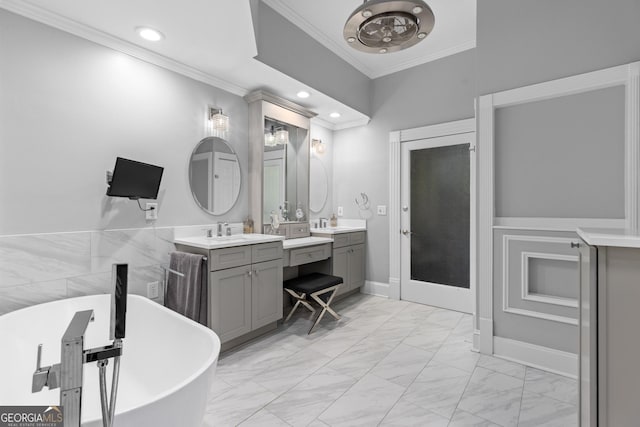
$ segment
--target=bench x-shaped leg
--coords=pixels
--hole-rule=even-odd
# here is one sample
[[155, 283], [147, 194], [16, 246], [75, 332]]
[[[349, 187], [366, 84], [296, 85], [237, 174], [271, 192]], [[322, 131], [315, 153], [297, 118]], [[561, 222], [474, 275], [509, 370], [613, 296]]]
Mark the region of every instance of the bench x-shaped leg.
[[[342, 285], [340, 284], [327, 288], [321, 290], [309, 295], [322, 307], [322, 310], [309, 330], [308, 334], [310, 334], [315, 327], [320, 321], [327, 310], [336, 320], [340, 320], [340, 317], [330, 306], [331, 303], [336, 294], [337, 289]], [[318, 296], [331, 291], [332, 292], [326, 303]]]
[[301, 303], [303, 305], [312, 312], [312, 315], [316, 311], [306, 300], [306, 294], [304, 293], [299, 294], [291, 289], [285, 288], [283, 289], [286, 291], [297, 300], [291, 311], [285, 319], [284, 322], [287, 322], [298, 307]]

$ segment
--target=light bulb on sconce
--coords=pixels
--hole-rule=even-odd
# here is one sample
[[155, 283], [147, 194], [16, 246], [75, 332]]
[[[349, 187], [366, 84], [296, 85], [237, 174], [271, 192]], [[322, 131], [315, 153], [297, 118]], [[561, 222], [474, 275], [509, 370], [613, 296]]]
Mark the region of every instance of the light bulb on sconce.
[[228, 134], [229, 130], [229, 117], [223, 114], [221, 109], [209, 106], [207, 110], [207, 118], [206, 122], [207, 132], [209, 136], [220, 137], [218, 138], [227, 139]]
[[316, 155], [320, 155], [324, 154], [326, 149], [326, 145], [319, 139], [312, 139], [311, 145]]

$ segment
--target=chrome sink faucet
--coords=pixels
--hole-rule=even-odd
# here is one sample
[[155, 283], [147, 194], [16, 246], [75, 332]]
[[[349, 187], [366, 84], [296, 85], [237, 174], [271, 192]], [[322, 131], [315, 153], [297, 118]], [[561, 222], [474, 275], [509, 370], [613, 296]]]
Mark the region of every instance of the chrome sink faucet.
[[122, 353], [122, 339], [125, 335], [127, 286], [128, 264], [113, 264], [113, 278], [115, 282], [115, 289], [112, 297], [110, 315], [110, 340], [114, 340], [111, 345], [85, 350], [84, 345], [86, 331], [90, 322], [94, 320], [94, 310], [79, 311], [75, 313], [64, 334], [61, 341], [61, 362], [51, 366], [41, 367], [42, 344], [38, 345], [36, 370], [32, 377], [32, 393], [40, 392], [46, 385], [50, 390], [60, 388], [60, 403], [64, 412], [64, 427], [80, 426], [83, 382], [83, 367], [84, 363], [98, 362], [101, 378], [101, 390], [104, 380], [104, 374], [109, 357], [115, 359], [113, 383], [111, 393], [111, 405], [105, 405], [106, 397], [106, 385], [104, 386], [103, 411], [103, 419], [109, 421], [104, 425], [110, 425], [114, 417], [115, 405], [115, 396], [117, 392], [117, 379], [119, 368], [119, 358]]
[[222, 223], [217, 223], [217, 237], [222, 237]]

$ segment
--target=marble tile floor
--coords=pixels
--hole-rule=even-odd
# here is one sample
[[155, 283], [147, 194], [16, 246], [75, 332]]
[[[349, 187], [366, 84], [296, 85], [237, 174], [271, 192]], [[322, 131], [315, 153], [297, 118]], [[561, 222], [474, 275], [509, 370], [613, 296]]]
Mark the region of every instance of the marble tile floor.
[[327, 316], [310, 336], [306, 334], [313, 318], [301, 310], [288, 322], [269, 334], [221, 355], [209, 400], [203, 427], [234, 426], [494, 426], [577, 426], [577, 384], [574, 380], [493, 357], [471, 352], [472, 318], [468, 315], [423, 305], [360, 294], [356, 294], [334, 304], [342, 319], [338, 322]]

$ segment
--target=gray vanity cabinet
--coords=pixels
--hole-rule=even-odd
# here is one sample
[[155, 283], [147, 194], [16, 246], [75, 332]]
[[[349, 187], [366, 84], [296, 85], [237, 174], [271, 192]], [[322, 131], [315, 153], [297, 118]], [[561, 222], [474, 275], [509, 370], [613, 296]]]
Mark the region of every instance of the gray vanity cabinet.
[[283, 308], [283, 296], [282, 292], [283, 274], [283, 264], [282, 259], [270, 261], [252, 265], [253, 270], [251, 286], [252, 286], [251, 311], [251, 329], [254, 330], [267, 325], [282, 318]]
[[218, 335], [221, 341], [224, 342], [242, 335], [251, 331], [252, 327], [252, 265], [215, 271], [210, 274], [210, 301], [211, 327]]
[[640, 358], [640, 341], [637, 336], [640, 318], [640, 249], [614, 246], [591, 246], [580, 242], [580, 352], [579, 356], [580, 426], [585, 427], [591, 426], [612, 427], [637, 426], [640, 419], [640, 406], [637, 401], [640, 394], [640, 370], [637, 365]]
[[[282, 290], [283, 273], [282, 242], [277, 242], [248, 246], [211, 250], [210, 259], [220, 261], [211, 265], [209, 307], [211, 328], [217, 333], [222, 343], [224, 343], [275, 322], [281, 318], [283, 309]], [[239, 263], [246, 264], [227, 268], [219, 268]]]
[[338, 291], [337, 296], [357, 289], [364, 285], [365, 279], [365, 232], [353, 232], [331, 235], [327, 235], [316, 233], [313, 235], [332, 237], [334, 241], [333, 245], [331, 262], [332, 274], [343, 278], [344, 283]]

